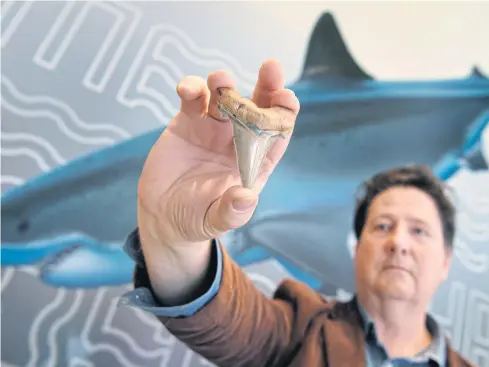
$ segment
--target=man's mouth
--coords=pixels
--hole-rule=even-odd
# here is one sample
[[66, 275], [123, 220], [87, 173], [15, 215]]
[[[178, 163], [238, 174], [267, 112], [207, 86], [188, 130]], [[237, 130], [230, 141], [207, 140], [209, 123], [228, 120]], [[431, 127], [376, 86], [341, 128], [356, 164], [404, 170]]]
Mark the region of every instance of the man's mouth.
[[384, 270], [391, 271], [401, 271], [406, 272], [410, 274], [412, 274], [410, 270], [404, 267], [397, 265], [389, 265], [384, 267]]

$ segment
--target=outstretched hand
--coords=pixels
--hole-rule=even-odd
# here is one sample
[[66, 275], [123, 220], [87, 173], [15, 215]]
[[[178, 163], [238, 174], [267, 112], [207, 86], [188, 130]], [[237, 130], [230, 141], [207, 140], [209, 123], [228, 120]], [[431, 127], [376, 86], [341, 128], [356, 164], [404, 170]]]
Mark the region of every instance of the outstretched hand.
[[[221, 70], [209, 74], [207, 81], [197, 76], [187, 76], [177, 85], [177, 92], [181, 100], [180, 110], [170, 123], [153, 147], [145, 164], [138, 187], [138, 221], [141, 235], [168, 245], [175, 245], [205, 241], [219, 236], [226, 231], [240, 227], [251, 219], [258, 200], [258, 196], [270, 175], [283, 155], [290, 141], [290, 134], [284, 139], [277, 139], [264, 161], [254, 190], [242, 188], [233, 143], [233, 129], [229, 119], [223, 118], [217, 107], [218, 88], [236, 88], [235, 82], [228, 72]], [[251, 99], [259, 108], [284, 108], [290, 111], [290, 122], [293, 126], [300, 108], [298, 99], [292, 91], [284, 88], [284, 76], [280, 64], [275, 60], [268, 60], [261, 66], [255, 88]]]

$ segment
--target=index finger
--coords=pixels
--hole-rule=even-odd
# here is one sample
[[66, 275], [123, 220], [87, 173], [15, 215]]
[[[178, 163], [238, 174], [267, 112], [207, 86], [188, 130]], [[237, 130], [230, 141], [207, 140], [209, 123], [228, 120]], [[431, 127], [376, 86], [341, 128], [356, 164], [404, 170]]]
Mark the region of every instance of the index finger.
[[217, 106], [217, 101], [219, 97], [219, 92], [217, 91], [221, 88], [227, 88], [235, 90], [236, 86], [236, 83], [231, 74], [231, 73], [225, 70], [218, 70], [208, 75], [207, 83], [211, 94], [208, 109], [208, 115], [216, 120], [226, 122], [230, 119], [222, 117], [220, 112]]

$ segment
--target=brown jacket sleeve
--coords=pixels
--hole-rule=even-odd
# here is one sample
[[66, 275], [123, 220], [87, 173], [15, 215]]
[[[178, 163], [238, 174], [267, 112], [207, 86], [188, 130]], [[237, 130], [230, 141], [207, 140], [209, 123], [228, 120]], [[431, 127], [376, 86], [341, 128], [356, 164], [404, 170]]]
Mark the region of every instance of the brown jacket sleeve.
[[213, 363], [221, 367], [262, 366], [274, 366], [280, 359], [285, 357], [300, 342], [311, 317], [324, 303], [321, 297], [311, 289], [299, 282], [288, 280], [280, 284], [272, 300], [266, 297], [257, 289], [246, 274], [231, 258], [223, 246], [219, 244], [222, 250], [223, 260], [223, 271], [220, 289], [215, 297], [204, 307], [192, 316], [179, 318], [158, 317], [169, 331], [190, 348]]

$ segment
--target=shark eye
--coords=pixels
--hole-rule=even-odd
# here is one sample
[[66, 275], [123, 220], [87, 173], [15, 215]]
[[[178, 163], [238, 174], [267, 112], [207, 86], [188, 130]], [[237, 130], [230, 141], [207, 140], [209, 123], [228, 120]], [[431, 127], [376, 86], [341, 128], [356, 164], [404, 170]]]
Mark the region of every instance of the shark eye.
[[25, 233], [29, 228], [29, 222], [27, 220], [23, 220], [21, 221], [20, 221], [17, 227], [18, 231], [22, 233]]

